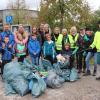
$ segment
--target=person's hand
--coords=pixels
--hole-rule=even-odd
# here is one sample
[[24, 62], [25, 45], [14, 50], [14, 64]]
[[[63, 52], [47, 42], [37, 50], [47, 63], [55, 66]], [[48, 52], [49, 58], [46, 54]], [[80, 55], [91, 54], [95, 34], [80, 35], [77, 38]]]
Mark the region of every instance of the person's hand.
[[2, 48], [4, 49], [5, 48], [5, 44], [3, 42]]
[[86, 56], [86, 52], [84, 50], [83, 54], [84, 58]]
[[34, 54], [35, 55], [36, 55], [35, 51]]
[[12, 45], [9, 45], [9, 48], [12, 48]]

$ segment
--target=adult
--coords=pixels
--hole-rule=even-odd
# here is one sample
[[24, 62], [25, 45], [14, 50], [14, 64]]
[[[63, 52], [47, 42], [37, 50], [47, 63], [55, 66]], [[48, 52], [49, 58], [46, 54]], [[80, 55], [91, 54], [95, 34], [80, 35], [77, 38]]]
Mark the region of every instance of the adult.
[[54, 32], [52, 35], [52, 39], [55, 43], [56, 48], [55, 46], [56, 49], [56, 53], [59, 54], [61, 53], [62, 49], [62, 44], [63, 36], [60, 32], [60, 28], [59, 27], [55, 27]]
[[51, 30], [49, 24], [44, 24], [44, 33], [45, 35], [49, 33], [50, 34], [51, 34]]
[[[16, 43], [27, 44], [28, 38], [28, 34], [25, 30], [23, 25], [21, 23], [18, 27], [18, 31], [15, 31], [14, 35], [15, 37], [15, 41]], [[19, 34], [21, 34], [23, 38], [23, 39], [22, 43], [20, 40], [19, 42], [18, 35]]]
[[79, 48], [78, 52], [79, 50], [78, 57], [78, 71], [79, 73], [83, 72], [84, 73], [86, 69], [86, 65], [85, 60], [86, 56], [83, 56], [83, 52], [85, 51], [83, 51], [85, 48], [85, 44], [84, 40], [85, 32], [85, 28], [81, 28], [80, 31], [79, 36], [77, 41], [77, 45]]
[[62, 49], [64, 50], [65, 49], [65, 45], [68, 41], [68, 36], [67, 29], [63, 28], [65, 29], [62, 29], [63, 38], [62, 43]]
[[90, 63], [89, 63], [91, 58], [94, 57], [94, 67], [93, 76], [97, 75], [96, 74], [97, 68], [97, 60], [96, 62], [97, 53], [95, 52], [97, 52], [96, 48], [92, 49], [93, 50], [89, 49], [88, 49], [91, 44], [92, 44], [94, 39], [94, 35], [92, 31], [88, 28], [86, 28], [86, 34], [84, 38], [85, 40], [85, 47], [86, 45], [85, 49], [87, 49], [86, 52], [87, 50], [86, 60], [85, 58], [86, 66], [86, 73], [84, 74], [85, 76], [90, 75], [91, 75], [90, 67]]
[[9, 39], [9, 48], [12, 48], [14, 44], [14, 36], [12, 32], [11, 33], [9, 24], [4, 24], [4, 27], [3, 25], [4, 30], [1, 34], [1, 40], [3, 47], [5, 45], [4, 42], [5, 37], [8, 37]]
[[[27, 51], [28, 33], [25, 31], [24, 26], [21, 24], [18, 26], [18, 31], [15, 31], [14, 36], [15, 36], [15, 42], [16, 44], [20, 44], [20, 46], [18, 47], [19, 50], [22, 50], [23, 49], [25, 55], [22, 56], [22, 53], [21, 56], [18, 57], [18, 59], [22, 59], [18, 61], [23, 61], [26, 56], [28, 54], [28, 51]], [[19, 34], [22, 36], [22, 39], [21, 40], [18, 38], [19, 37]], [[21, 47], [21, 45], [24, 45]], [[24, 48], [26, 48], [25, 50]], [[15, 50], [18, 51], [18, 50]], [[23, 48], [23, 47], [25, 47]], [[17, 52], [16, 53], [17, 53]]]
[[96, 79], [99, 80], [100, 80], [100, 22], [99, 20], [98, 25], [99, 27], [97, 32], [95, 34], [94, 40], [91, 46], [89, 47], [95, 48], [96, 46], [97, 52], [97, 70]]
[[44, 25], [45, 24], [41, 23], [39, 28], [38, 31], [38, 32], [41, 36], [41, 43], [43, 46], [44, 40], [45, 42], [44, 30]]
[[71, 51], [73, 52], [73, 55], [75, 55], [76, 60], [77, 64], [76, 62], [77, 66], [78, 69], [78, 58], [76, 52], [77, 54], [78, 49], [77, 42], [79, 35], [77, 32], [77, 29], [75, 26], [71, 27], [70, 32], [70, 34], [68, 36], [68, 41], [70, 44]]

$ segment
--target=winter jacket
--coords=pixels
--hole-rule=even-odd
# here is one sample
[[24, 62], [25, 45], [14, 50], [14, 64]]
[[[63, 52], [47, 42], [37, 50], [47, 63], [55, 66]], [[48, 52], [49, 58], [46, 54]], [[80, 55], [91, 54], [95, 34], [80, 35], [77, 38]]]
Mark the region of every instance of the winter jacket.
[[52, 56], [52, 58], [55, 58], [56, 53], [55, 50], [55, 45], [53, 41], [51, 39], [51, 43], [50, 43], [47, 41], [44, 42], [43, 47], [43, 51], [44, 57], [48, 56]]
[[[84, 37], [84, 42], [85, 40], [84, 46], [85, 44], [85, 49], [88, 49], [93, 42], [94, 38], [94, 33], [92, 36], [88, 36], [87, 33]], [[97, 49], [95, 48], [91, 50], [88, 50], [86, 51], [91, 52], [96, 53], [97, 51]]]
[[6, 48], [2, 49], [2, 60], [12, 60], [12, 56], [14, 52], [13, 46], [12, 48], [9, 48], [9, 43], [7, 43], [6, 45], [5, 43], [5, 47]]
[[[31, 36], [28, 43], [28, 50], [30, 55], [33, 56], [39, 56], [40, 50], [40, 44], [38, 40], [37, 39], [33, 40]], [[36, 55], [33, 54], [36, 53]]]
[[80, 34], [77, 41], [77, 45], [79, 48], [79, 50], [81, 50], [85, 49], [85, 45], [84, 36], [86, 35], [82, 35]]

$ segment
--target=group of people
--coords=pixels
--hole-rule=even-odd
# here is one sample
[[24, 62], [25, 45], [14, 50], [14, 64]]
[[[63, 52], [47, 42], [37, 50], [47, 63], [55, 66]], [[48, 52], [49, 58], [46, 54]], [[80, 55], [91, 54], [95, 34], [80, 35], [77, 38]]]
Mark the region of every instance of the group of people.
[[[53, 31], [51, 31], [50, 26], [47, 24], [43, 24], [42, 22], [39, 28], [38, 28], [35, 26], [32, 27], [32, 33], [30, 34], [26, 32], [22, 24], [19, 25], [18, 30], [16, 30], [13, 34], [10, 30], [10, 28], [8, 24], [5, 24], [4, 26], [4, 30], [0, 35], [0, 50], [2, 57], [2, 63], [1, 70], [1, 74], [3, 74], [4, 65], [12, 61], [12, 58], [13, 60], [15, 56], [16, 58], [17, 56], [18, 62], [23, 62], [25, 57], [30, 56], [32, 63], [32, 64], [39, 65], [39, 59], [42, 58], [49, 60], [51, 63], [52, 64], [56, 62], [57, 62], [56, 56], [60, 54], [63, 55], [68, 55], [70, 58], [70, 65], [74, 67], [74, 63], [76, 63], [77, 67], [79, 73], [84, 73], [84, 75], [91, 75], [90, 66], [90, 60], [93, 56], [94, 58], [94, 65], [93, 76], [95, 76], [98, 71], [99, 77], [98, 75], [96, 79], [100, 79], [100, 68], [99, 70], [100, 64], [100, 38], [100, 21], [98, 24], [99, 27], [98, 30], [95, 34], [88, 28], [80, 28], [79, 32], [78, 34], [77, 29], [75, 26], [71, 27], [69, 34], [66, 28], [65, 28], [61, 31], [59, 27], [55, 27]], [[98, 70], [97, 69], [98, 67]]]

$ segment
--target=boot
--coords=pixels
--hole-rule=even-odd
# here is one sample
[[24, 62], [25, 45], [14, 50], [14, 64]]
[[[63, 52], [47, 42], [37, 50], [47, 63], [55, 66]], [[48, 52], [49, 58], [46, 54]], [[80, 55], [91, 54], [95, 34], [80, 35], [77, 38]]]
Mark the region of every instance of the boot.
[[88, 71], [84, 74], [83, 75], [83, 76], [87, 76], [91, 75], [91, 74], [90, 70], [86, 70]]
[[96, 76], [96, 72], [98, 71], [94, 70], [93, 72], [93, 76]]

